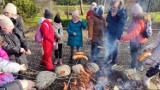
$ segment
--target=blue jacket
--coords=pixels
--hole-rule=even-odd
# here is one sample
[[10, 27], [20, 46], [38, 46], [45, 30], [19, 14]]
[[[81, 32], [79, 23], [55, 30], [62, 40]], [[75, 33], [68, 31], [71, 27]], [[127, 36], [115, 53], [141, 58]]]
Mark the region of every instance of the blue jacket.
[[[86, 27], [86, 23], [83, 21], [79, 21], [76, 23], [75, 24], [72, 20], [68, 23], [67, 28], [68, 36], [68, 40], [67, 44], [70, 46], [75, 46], [82, 47], [83, 45], [82, 29], [82, 28], [85, 29]], [[76, 36], [73, 35], [74, 31], [76, 34]]]
[[127, 18], [126, 10], [124, 9], [122, 9], [118, 11], [116, 16], [112, 17], [111, 15], [111, 11], [109, 11], [107, 16], [106, 21], [108, 23], [107, 28], [107, 33], [111, 36], [115, 37], [120, 40], [121, 38], [121, 36], [123, 32], [124, 28]]

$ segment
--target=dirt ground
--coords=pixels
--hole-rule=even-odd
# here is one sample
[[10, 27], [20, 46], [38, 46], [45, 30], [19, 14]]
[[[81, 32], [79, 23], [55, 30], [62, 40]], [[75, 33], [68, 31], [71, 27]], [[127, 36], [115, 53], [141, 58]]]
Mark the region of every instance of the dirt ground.
[[[32, 80], [36, 80], [35, 79], [36, 74], [40, 71], [45, 70], [42, 66], [39, 65], [39, 63], [41, 59], [42, 54], [41, 45], [36, 43], [35, 44], [34, 37], [35, 32], [33, 31], [30, 32], [26, 33], [25, 35], [27, 39], [30, 44], [31, 49], [32, 53], [32, 55], [27, 57], [29, 62], [29, 67], [30, 67], [26, 73], [26, 78], [28, 78]], [[129, 50], [129, 42], [124, 42], [120, 44], [120, 47], [118, 57], [118, 65], [122, 65], [125, 68], [127, 68], [130, 63], [131, 60]], [[64, 36], [63, 40], [64, 38], [63, 51], [63, 62], [67, 64], [68, 64], [69, 57], [70, 55], [70, 51], [69, 53], [70, 48], [68, 47], [66, 43], [67, 43], [67, 39], [68, 35], [64, 29]], [[67, 77], [65, 78], [60, 78], [58, 79], [51, 85], [46, 89], [44, 90], [63, 90], [63, 81], [67, 81], [68, 80]], [[88, 57], [90, 54], [90, 46], [87, 41], [87, 32], [85, 29], [83, 32], [83, 39], [84, 45], [82, 49], [82, 52], [83, 50]], [[153, 36], [154, 37], [151, 37], [149, 42], [151, 42], [156, 35], [158, 31], [154, 31]], [[145, 70], [141, 73], [145, 73], [146, 71], [146, 69], [143, 69]], [[54, 53], [53, 55], [53, 62], [54, 60]]]

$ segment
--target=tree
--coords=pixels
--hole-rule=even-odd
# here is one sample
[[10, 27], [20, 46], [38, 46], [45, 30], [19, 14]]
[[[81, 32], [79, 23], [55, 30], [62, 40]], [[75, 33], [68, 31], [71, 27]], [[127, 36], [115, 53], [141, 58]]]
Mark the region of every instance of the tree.
[[7, 4], [9, 2], [14, 3], [17, 7], [18, 12], [23, 18], [25, 20], [29, 18], [32, 18], [36, 16], [39, 11], [39, 8], [37, 7], [36, 6], [33, 2], [32, 0], [7, 0], [9, 1], [6, 0]]
[[81, 15], [85, 14], [82, 12], [84, 12], [83, 7], [83, 0], [80, 0], [80, 5]]

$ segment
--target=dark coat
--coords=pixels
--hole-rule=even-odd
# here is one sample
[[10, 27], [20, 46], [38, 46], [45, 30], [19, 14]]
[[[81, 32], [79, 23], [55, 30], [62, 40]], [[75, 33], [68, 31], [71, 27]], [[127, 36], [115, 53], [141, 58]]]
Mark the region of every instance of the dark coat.
[[113, 16], [111, 15], [111, 11], [109, 11], [107, 16], [106, 21], [108, 25], [107, 26], [107, 32], [110, 36], [115, 37], [117, 37], [115, 38], [120, 40], [121, 38], [121, 36], [123, 32], [124, 28], [127, 18], [126, 10], [122, 8], [122, 9], [118, 11], [116, 16]]
[[88, 26], [89, 24], [88, 29], [88, 37], [92, 39], [92, 43], [93, 42], [101, 41], [103, 37], [103, 32], [106, 26], [106, 23], [104, 18], [101, 19], [96, 16], [97, 15], [93, 15], [89, 17], [88, 22]]
[[26, 55], [22, 53], [20, 53], [20, 48], [25, 48], [23, 49], [28, 50], [29, 48], [29, 46], [27, 42], [24, 38], [22, 33], [18, 30], [14, 29], [12, 33], [13, 34], [7, 34], [0, 29], [0, 34], [3, 38], [4, 36], [4, 38], [6, 42], [4, 46], [3, 44], [3, 48], [7, 53], [10, 59], [10, 61], [16, 62], [20, 64], [26, 64], [27, 66], [27, 62]]

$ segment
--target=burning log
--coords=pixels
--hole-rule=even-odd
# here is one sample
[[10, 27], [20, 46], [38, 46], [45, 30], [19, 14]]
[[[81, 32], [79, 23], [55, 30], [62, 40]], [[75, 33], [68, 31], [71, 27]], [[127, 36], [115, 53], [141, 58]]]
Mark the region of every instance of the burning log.
[[67, 65], [62, 65], [57, 67], [56, 66], [55, 73], [59, 76], [57, 77], [66, 76], [70, 75], [71, 71], [71, 68]]
[[145, 52], [139, 56], [137, 60], [140, 62], [146, 58], [150, 57], [152, 55], [151, 52]]

